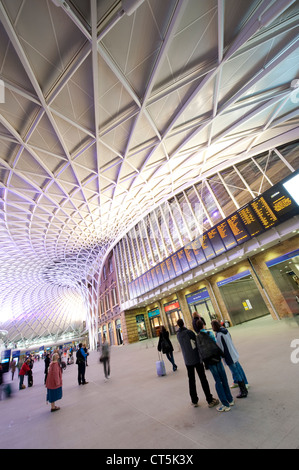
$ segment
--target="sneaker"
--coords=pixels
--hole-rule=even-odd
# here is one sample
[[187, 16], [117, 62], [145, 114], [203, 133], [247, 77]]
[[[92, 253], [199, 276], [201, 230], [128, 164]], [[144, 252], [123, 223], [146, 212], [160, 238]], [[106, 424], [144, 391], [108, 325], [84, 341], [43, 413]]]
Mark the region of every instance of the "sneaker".
[[229, 405], [230, 407], [235, 405], [234, 401], [233, 401], [229, 403]]
[[192, 403], [191, 401], [191, 406], [196, 407], [200, 406], [199, 405], [197, 401], [197, 403]]
[[229, 407], [227, 407], [223, 405], [219, 406], [217, 409], [216, 407], [217, 411], [222, 412], [226, 412], [230, 411], [231, 408]]
[[237, 388], [240, 386], [236, 383], [233, 383], [230, 387], [232, 389]]
[[209, 408], [211, 408], [219, 404], [219, 400], [215, 398], [213, 398], [213, 399], [208, 405]]

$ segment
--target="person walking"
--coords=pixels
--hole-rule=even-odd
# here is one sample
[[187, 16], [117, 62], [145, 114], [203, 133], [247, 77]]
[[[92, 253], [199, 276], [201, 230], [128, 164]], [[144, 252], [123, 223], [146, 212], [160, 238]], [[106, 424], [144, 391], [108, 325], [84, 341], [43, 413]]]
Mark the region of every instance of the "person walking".
[[241, 365], [239, 362], [239, 355], [234, 345], [230, 334], [228, 330], [222, 326], [217, 320], [212, 320], [211, 324], [212, 328], [215, 333], [216, 337], [216, 342], [219, 347], [222, 351], [224, 356], [225, 363], [229, 368], [232, 374], [234, 384], [238, 385], [240, 389], [240, 394], [235, 398], [243, 398], [247, 397], [248, 393], [247, 387], [248, 383], [247, 378]]
[[196, 407], [198, 406], [198, 399], [195, 376], [195, 369], [198, 375], [209, 408], [211, 408], [219, 404], [219, 400], [214, 398], [212, 396], [202, 361], [200, 359], [196, 345], [196, 336], [194, 332], [186, 328], [182, 319], [178, 319], [177, 324], [179, 328], [177, 334], [177, 338], [181, 348], [188, 375], [189, 387], [189, 392], [191, 399], [191, 404]]
[[173, 368], [173, 372], [177, 370], [177, 366], [175, 363], [173, 355], [174, 348], [169, 338], [169, 333], [163, 325], [160, 327], [159, 340], [157, 347], [158, 351], [164, 353], [162, 354], [166, 354], [167, 359], [171, 362]]
[[230, 391], [224, 367], [221, 360], [222, 354], [221, 349], [217, 346], [215, 336], [210, 332], [205, 329], [202, 321], [198, 319], [197, 324], [199, 331], [196, 337], [197, 346], [199, 354], [205, 365], [206, 369], [210, 369], [215, 381], [215, 386], [219, 399], [223, 405], [217, 407], [217, 411], [222, 412], [228, 412], [234, 404], [233, 398]]
[[110, 349], [109, 344], [106, 339], [106, 338], [105, 334], [103, 337], [103, 341], [101, 349], [100, 363], [101, 362], [103, 363], [105, 379], [106, 380], [110, 378]]
[[47, 399], [46, 397], [47, 402], [51, 403], [51, 412], [55, 412], [61, 408], [55, 405], [55, 402], [62, 398], [62, 371], [61, 366], [59, 362], [59, 354], [54, 353], [52, 358], [52, 362], [50, 364], [48, 373], [46, 381], [47, 395]]
[[78, 383], [79, 385], [83, 384], [88, 384], [85, 379], [86, 361], [87, 354], [85, 352], [82, 346], [82, 343], [79, 343], [79, 347], [76, 353], [76, 363], [78, 366]]
[[16, 368], [16, 363], [14, 359], [10, 362], [11, 379], [13, 381]]

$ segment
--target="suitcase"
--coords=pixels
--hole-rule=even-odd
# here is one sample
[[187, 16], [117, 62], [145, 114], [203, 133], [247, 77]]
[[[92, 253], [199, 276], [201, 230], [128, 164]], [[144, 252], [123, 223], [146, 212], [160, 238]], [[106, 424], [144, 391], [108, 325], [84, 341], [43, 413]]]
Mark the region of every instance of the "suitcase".
[[164, 360], [162, 359], [162, 355], [159, 355], [159, 359], [160, 360], [156, 361], [156, 367], [157, 375], [160, 376], [165, 376], [166, 374], [166, 370]]

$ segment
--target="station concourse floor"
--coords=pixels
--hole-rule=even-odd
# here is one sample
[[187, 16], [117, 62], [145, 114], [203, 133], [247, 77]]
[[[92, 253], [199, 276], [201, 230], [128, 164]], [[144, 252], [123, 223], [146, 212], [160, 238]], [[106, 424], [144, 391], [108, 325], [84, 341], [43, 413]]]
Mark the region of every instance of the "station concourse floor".
[[[57, 404], [61, 409], [54, 413], [50, 413], [50, 404], [46, 405], [46, 390], [44, 386], [44, 361], [36, 362], [33, 369], [34, 386], [18, 391], [18, 376], [12, 381], [13, 395], [0, 401], [0, 449], [191, 449], [299, 449], [299, 408], [298, 404], [299, 384], [299, 317], [277, 321], [267, 316], [230, 328], [230, 332], [240, 355], [240, 362], [244, 369], [250, 384], [248, 398], [235, 400], [235, 405], [229, 412], [221, 413], [207, 407], [198, 377], [196, 380], [200, 407], [191, 407], [188, 389], [187, 373], [176, 337], [171, 337], [175, 349], [174, 356], [179, 369], [173, 373], [170, 363], [164, 355], [167, 376], [157, 377], [155, 363], [158, 358], [156, 338], [129, 345], [111, 347], [111, 379], [104, 381], [103, 367], [99, 360], [99, 352], [90, 351], [86, 373], [87, 385], [79, 386], [77, 382], [77, 365], [69, 365], [63, 373], [63, 397]], [[206, 372], [212, 393], [216, 396], [214, 381], [209, 371]], [[229, 369], [224, 366], [230, 383], [232, 378]], [[232, 389], [233, 396], [238, 395], [238, 389]], [[4, 379], [9, 383], [10, 373]]]

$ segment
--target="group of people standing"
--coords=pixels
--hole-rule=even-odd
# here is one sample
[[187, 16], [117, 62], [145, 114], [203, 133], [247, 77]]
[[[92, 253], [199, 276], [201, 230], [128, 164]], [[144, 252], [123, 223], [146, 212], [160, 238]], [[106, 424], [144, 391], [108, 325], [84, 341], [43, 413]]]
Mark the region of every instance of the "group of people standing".
[[[189, 388], [189, 392], [191, 399], [191, 404], [196, 407], [198, 406], [198, 399], [195, 376], [195, 371], [197, 372], [208, 406], [211, 408], [219, 404], [216, 411], [225, 412], [229, 411], [234, 404], [234, 401], [222, 361], [223, 358], [232, 373], [233, 383], [232, 388], [239, 387], [240, 391], [236, 398], [245, 398], [248, 394], [248, 382], [243, 369], [239, 361], [239, 355], [234, 345], [229, 331], [225, 328], [216, 320], [212, 320], [211, 324], [213, 333], [206, 329], [205, 320], [194, 313], [192, 322], [193, 330], [186, 328], [182, 319], [178, 319], [177, 323], [178, 329], [177, 334], [177, 338], [180, 345], [188, 376]], [[173, 347], [169, 338], [169, 334], [163, 325], [160, 331], [160, 335], [158, 345], [158, 350], [164, 352], [171, 363], [174, 371], [177, 370], [173, 355]], [[215, 382], [215, 386], [218, 398], [214, 398], [211, 393], [205, 370], [210, 370]], [[164, 344], [168, 344], [167, 348], [163, 349]]]

